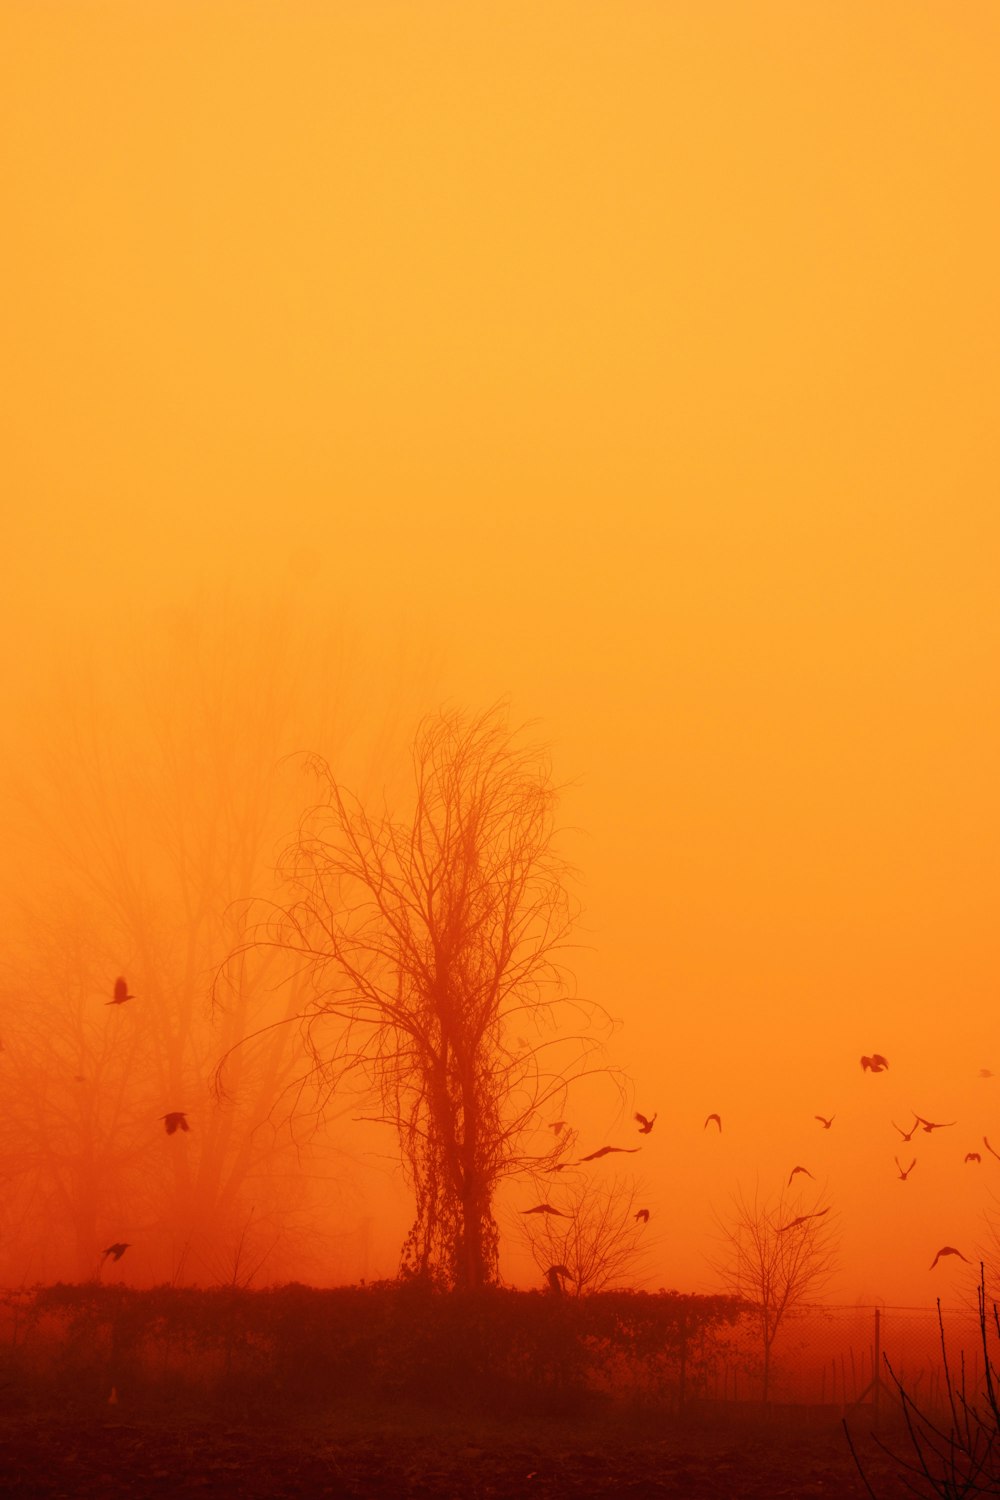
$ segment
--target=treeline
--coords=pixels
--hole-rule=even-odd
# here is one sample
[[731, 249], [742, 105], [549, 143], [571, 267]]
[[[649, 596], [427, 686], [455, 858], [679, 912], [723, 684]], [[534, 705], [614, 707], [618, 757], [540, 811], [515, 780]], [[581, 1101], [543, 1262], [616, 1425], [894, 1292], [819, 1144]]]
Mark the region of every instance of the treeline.
[[71, 1402], [144, 1399], [261, 1400], [269, 1408], [301, 1409], [349, 1399], [492, 1403], [493, 1410], [555, 1410], [588, 1394], [679, 1410], [703, 1389], [743, 1309], [732, 1297], [617, 1291], [576, 1298], [493, 1287], [474, 1293], [439, 1293], [418, 1282], [399, 1281], [328, 1289], [293, 1284], [269, 1290], [62, 1285], [3, 1295], [2, 1379], [10, 1399], [28, 1401], [48, 1396]]

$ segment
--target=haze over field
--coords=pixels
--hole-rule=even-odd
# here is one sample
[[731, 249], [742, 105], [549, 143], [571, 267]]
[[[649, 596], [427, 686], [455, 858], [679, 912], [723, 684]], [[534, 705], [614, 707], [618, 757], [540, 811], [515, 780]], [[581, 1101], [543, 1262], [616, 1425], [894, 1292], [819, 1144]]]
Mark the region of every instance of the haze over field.
[[[478, 712], [501, 700], [551, 748], [565, 855], [578, 872], [576, 988], [620, 1020], [607, 1057], [632, 1080], [624, 1101], [598, 1083], [565, 1104], [583, 1154], [607, 1142], [643, 1150], [592, 1167], [637, 1185], [650, 1214], [643, 1284], [712, 1291], [713, 1220], [739, 1184], [776, 1192], [800, 1163], [837, 1214], [841, 1264], [826, 1297], [924, 1304], [966, 1295], [968, 1267], [930, 1260], [946, 1244], [977, 1260], [1000, 1208], [1000, 1128], [998, 430], [998, 10], [989, 3], [564, 4], [210, 3], [79, 5], [8, 0], [0, 15], [6, 373], [3, 787], [6, 935], [0, 978], [2, 1176], [16, 1183], [0, 1209], [0, 1280], [77, 1278], [94, 1242], [132, 1245], [106, 1278], [228, 1280], [241, 1242], [260, 1276], [323, 1282], [394, 1275], [412, 1214], [393, 1137], [355, 1097], [333, 1103], [319, 1135], [270, 1107], [300, 1066], [293, 1029], [281, 1054], [255, 1054], [221, 1104], [209, 1085], [223, 1046], [283, 1002], [261, 981], [243, 1014], [230, 994], [213, 1017], [208, 994], [243, 898], [273, 895], [273, 865], [315, 790], [295, 751], [319, 753], [364, 801], [403, 804], [416, 722], [443, 706]], [[516, 1228], [532, 1187], [501, 1193], [502, 1268], [511, 1281], [541, 1283]], [[67, 1228], [64, 1203], [89, 1172], [95, 1221]], [[900, 1140], [916, 1113], [953, 1127]], [[192, 1129], [167, 1138], [160, 1117], [184, 1109]], [[137, 999], [107, 1009], [119, 973]], [[659, 1117], [641, 1137], [632, 1110]]]

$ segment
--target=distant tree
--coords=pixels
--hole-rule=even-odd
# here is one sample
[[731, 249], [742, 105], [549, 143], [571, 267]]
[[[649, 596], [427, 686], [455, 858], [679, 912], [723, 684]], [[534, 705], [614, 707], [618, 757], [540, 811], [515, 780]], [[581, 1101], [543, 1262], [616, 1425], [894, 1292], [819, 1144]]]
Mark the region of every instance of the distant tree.
[[758, 1332], [762, 1351], [762, 1400], [769, 1400], [773, 1344], [787, 1315], [820, 1291], [836, 1269], [835, 1229], [829, 1218], [830, 1210], [819, 1197], [810, 1208], [804, 1208], [799, 1197], [790, 1195], [786, 1188], [763, 1202], [756, 1187], [751, 1198], [739, 1187], [733, 1196], [731, 1210], [724, 1216], [715, 1215], [722, 1249], [711, 1261], [728, 1292], [748, 1304]]
[[570, 986], [561, 961], [573, 920], [565, 865], [554, 848], [556, 792], [544, 752], [520, 743], [499, 706], [476, 716], [445, 712], [422, 721], [412, 750], [413, 802], [404, 818], [369, 811], [341, 786], [324, 760], [311, 760], [324, 796], [307, 814], [283, 863], [288, 899], [267, 913], [233, 958], [241, 963], [249, 950], [281, 950], [294, 974], [309, 973], [313, 995], [304, 1015], [304, 1037], [322, 1100], [353, 1086], [372, 1091], [376, 1120], [393, 1125], [416, 1200], [416, 1218], [403, 1250], [402, 1273], [473, 1290], [498, 1277], [498, 1233], [492, 1202], [499, 1181], [522, 1170], [555, 1164], [567, 1148], [559, 1139], [533, 1153], [543, 1110], [563, 1104], [569, 1081], [588, 1072], [597, 1043], [588, 1029], [597, 1008], [574, 1003], [589, 1025], [572, 1037], [560, 1032], [558, 1009]]
[[0, 1207], [0, 1281], [58, 1274], [85, 1281], [96, 1273], [100, 1248], [120, 1225], [121, 1205], [127, 1202], [131, 1229], [150, 1166], [142, 1132], [132, 1132], [150, 1062], [149, 1048], [127, 1018], [124, 1025], [109, 1024], [103, 1005], [96, 1007], [88, 976], [103, 965], [88, 910], [65, 903], [61, 909], [24, 914], [20, 937], [30, 934], [37, 957], [19, 952], [0, 967], [0, 1001], [9, 1012], [3, 1061], [3, 1110], [0, 1114], [0, 1176], [5, 1184]]
[[559, 1204], [569, 1219], [546, 1215], [521, 1220], [522, 1231], [536, 1265], [545, 1276], [554, 1267], [564, 1267], [569, 1274], [562, 1278], [564, 1289], [576, 1295], [599, 1292], [613, 1286], [636, 1285], [649, 1235], [648, 1222], [636, 1216], [641, 1212], [638, 1190], [632, 1178], [606, 1178], [577, 1180], [560, 1189]]
[[[301, 1008], [293, 985], [275, 992], [265, 963], [251, 965], [232, 989], [212, 994], [213, 976], [240, 936], [239, 902], [273, 878], [274, 851], [296, 810], [286, 754], [319, 733], [331, 738], [344, 708], [296, 685], [316, 677], [295, 622], [280, 611], [236, 613], [225, 607], [173, 611], [146, 632], [116, 634], [94, 660], [68, 642], [51, 687], [22, 718], [25, 755], [6, 772], [17, 791], [15, 844], [5, 878], [11, 886], [0, 986], [7, 1049], [0, 1137], [0, 1174], [10, 1162], [18, 1193], [0, 1212], [0, 1271], [16, 1278], [25, 1264], [84, 1279], [110, 1238], [141, 1239], [131, 1261], [174, 1281], [198, 1277], [256, 1204], [258, 1224], [269, 1211], [303, 1227], [312, 1188], [297, 1144], [270, 1118], [275, 1099], [299, 1067], [290, 1030], [266, 1025]], [[212, 1097], [211, 1081], [219, 1054], [256, 1032], [230, 1071], [230, 1099], [222, 1109]], [[189, 1111], [190, 1131], [167, 1142], [161, 1117], [172, 1110]], [[123, 1006], [106, 1006], [119, 973], [136, 996]], [[317, 1166], [325, 1145], [317, 1139], [308, 1148]]]

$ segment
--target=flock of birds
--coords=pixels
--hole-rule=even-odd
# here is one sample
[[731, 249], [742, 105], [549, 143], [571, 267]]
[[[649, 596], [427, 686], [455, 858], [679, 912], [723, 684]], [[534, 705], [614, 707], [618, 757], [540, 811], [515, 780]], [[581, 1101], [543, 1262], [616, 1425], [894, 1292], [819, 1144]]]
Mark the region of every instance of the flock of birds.
[[[604, 1145], [574, 1162], [557, 1163], [549, 1169], [553, 1172], [559, 1172], [573, 1166], [581, 1166], [613, 1154], [634, 1154], [643, 1148]], [[572, 1277], [572, 1272], [563, 1264], [550, 1266], [546, 1273], [550, 1289], [557, 1294], [561, 1292], [563, 1279]], [[547, 1202], [543, 1202], [521, 1212], [526, 1215], [552, 1216], [571, 1219], [574, 1215], [565, 1213]], [[659, 1115], [655, 1112], [650, 1118], [636, 1111], [634, 1117], [640, 1135], [650, 1135]], [[641, 1207], [634, 1215], [634, 1222], [648, 1224], [650, 1217], [650, 1209]], [[558, 1120], [550, 1123], [549, 1127], [557, 1137], [568, 1127], [568, 1121]]]
[[[583, 1165], [602, 1158], [610, 1154], [636, 1154], [642, 1147], [627, 1147], [604, 1145], [576, 1161], [559, 1163], [549, 1169], [553, 1172], [560, 1172], [570, 1167]], [[525, 1215], [549, 1215], [571, 1219], [572, 1216], [546, 1202], [521, 1211]], [[639, 1127], [639, 1134], [648, 1135], [652, 1130], [658, 1114], [649, 1117], [637, 1112], [634, 1117]], [[778, 1230], [783, 1233], [813, 1218], [819, 1218], [829, 1211], [828, 1207], [816, 1213], [800, 1216]], [[720, 1114], [713, 1112], [706, 1118], [703, 1129], [711, 1123], [715, 1123], [720, 1133], [723, 1129]], [[646, 1207], [638, 1210], [634, 1216], [635, 1221], [648, 1223], [651, 1213]], [[798, 1165], [793, 1168], [788, 1180], [790, 1184], [796, 1174], [803, 1173], [812, 1178], [813, 1174], [804, 1166]], [[558, 1136], [568, 1123], [560, 1119], [549, 1126]], [[832, 1119], [825, 1123], [828, 1129]]]
[[[604, 1145], [576, 1161], [559, 1163], [549, 1169], [553, 1172], [559, 1172], [573, 1166], [580, 1166], [603, 1158], [611, 1154], [634, 1154], [643, 1148]], [[535, 1215], [552, 1216], [571, 1219], [574, 1215], [565, 1213], [547, 1202], [543, 1202], [521, 1212], [525, 1215]], [[641, 1135], [650, 1135], [658, 1116], [655, 1112], [650, 1118], [637, 1112], [634, 1117]], [[560, 1287], [554, 1277], [571, 1274], [564, 1266], [550, 1267], [547, 1273], [550, 1284], [556, 1291]], [[650, 1213], [649, 1208], [640, 1208], [634, 1215], [635, 1222], [649, 1223]], [[549, 1128], [558, 1136], [569, 1125], [566, 1120], [550, 1122]]]
[[[934, 1122], [914, 1112], [914, 1122], [908, 1132], [891, 1120], [893, 1126], [907, 1144], [918, 1130], [931, 1134], [935, 1131], [954, 1127], [958, 1121]], [[605, 1145], [574, 1162], [558, 1163], [549, 1170], [555, 1172], [592, 1162], [613, 1153], [633, 1154], [642, 1148]], [[863, 1071], [879, 1074], [889, 1069], [888, 1059], [880, 1053], [861, 1056], [860, 1064]], [[800, 1215], [778, 1228], [777, 1233], [784, 1233], [831, 1212], [829, 1207], [813, 1213]], [[523, 1214], [573, 1218], [568, 1214], [545, 1201], [522, 1211]], [[943, 1257], [957, 1256], [968, 1264], [968, 1258], [956, 1247], [945, 1245], [938, 1250], [929, 1268], [933, 1270]], [[657, 1115], [648, 1118], [639, 1112], [634, 1115], [640, 1134], [648, 1135], [652, 1131]], [[563, 1265], [549, 1268], [548, 1279], [554, 1290], [560, 1290], [558, 1277], [571, 1275]], [[721, 1135], [723, 1128], [721, 1114], [711, 1111], [704, 1121], [703, 1130], [714, 1124]], [[790, 1186], [797, 1174], [803, 1174], [815, 1181], [814, 1174], [805, 1166], [797, 1165], [792, 1168], [786, 1185]], [[916, 1164], [916, 1157], [905, 1170], [896, 1155], [894, 1160], [899, 1173], [899, 1180], [906, 1181]], [[817, 1114], [813, 1117], [826, 1131], [830, 1130], [836, 1117]], [[964, 1157], [964, 1164], [981, 1164], [982, 1158], [980, 1151], [968, 1151]], [[558, 1136], [567, 1125], [568, 1121], [558, 1120], [548, 1126]], [[649, 1223], [649, 1209], [642, 1208], [635, 1215], [635, 1220]], [[982, 1143], [990, 1153], [1000, 1161], [1000, 1153], [991, 1146], [985, 1134]], [[979, 1076], [985, 1080], [994, 1076], [989, 1069], [982, 1068]]]
[[[909, 1143], [916, 1132], [920, 1130], [929, 1135], [936, 1130], [951, 1128], [957, 1125], [958, 1121], [934, 1122], [913, 1111], [913, 1123], [908, 1130], [903, 1130], [894, 1120], [890, 1122], [905, 1143]], [[865, 1055], [860, 1058], [862, 1070], [880, 1073], [889, 1068], [888, 1060], [882, 1055], [877, 1053], [870, 1056]], [[933, 1270], [944, 1256], [956, 1256], [968, 1264], [968, 1257], [955, 1247], [946, 1245], [938, 1250], [929, 1268]], [[896, 1155], [894, 1161], [901, 1181], [906, 1182], [917, 1163], [916, 1156], [905, 1169]], [[982, 1154], [978, 1151], [967, 1151], [964, 1156], [964, 1164], [982, 1164]], [[988, 1137], [983, 1135], [983, 1144], [989, 1152], [1000, 1160], [1000, 1154], [990, 1145]], [[979, 1076], [985, 1080], [994, 1076], [989, 1069], [982, 1068]]]
[[[189, 1132], [190, 1128], [185, 1111], [169, 1111], [159, 1119], [164, 1123], [166, 1135], [171, 1136], [179, 1131]], [[105, 1003], [109, 1005], [119, 1006], [138, 997], [129, 992], [126, 979], [120, 975], [115, 981], [112, 998]], [[131, 1242], [115, 1242], [103, 1251], [101, 1259], [103, 1264], [110, 1257], [117, 1263], [125, 1253], [131, 1246]]]
[[[612, 1154], [636, 1154], [642, 1147], [626, 1147], [605, 1144], [575, 1161], [555, 1164], [550, 1170], [557, 1172], [596, 1161]], [[906, 1144], [919, 1129], [930, 1135], [936, 1130], [954, 1127], [958, 1121], [942, 1122], [931, 1121], [914, 1112], [914, 1122], [908, 1132], [891, 1120]], [[190, 1128], [185, 1111], [169, 1111], [161, 1118], [168, 1136], [180, 1131], [188, 1132]], [[888, 1060], [881, 1054], [862, 1055], [860, 1062], [863, 1071], [879, 1074], [889, 1069]], [[138, 997], [129, 992], [126, 979], [120, 975], [115, 981], [112, 999], [105, 1004], [118, 1006]], [[521, 1211], [525, 1215], [537, 1215], [570, 1218], [574, 1217], [546, 1202]], [[814, 1213], [800, 1215], [778, 1229], [778, 1233], [786, 1232], [829, 1213], [829, 1206]], [[658, 1116], [655, 1112], [650, 1118], [637, 1111], [634, 1116], [640, 1135], [650, 1135]], [[130, 1242], [115, 1242], [103, 1251], [102, 1262], [111, 1256], [116, 1263], [130, 1247]], [[954, 1247], [946, 1245], [939, 1249], [929, 1269], [933, 1270], [943, 1256], [957, 1256], [968, 1263], [968, 1258]], [[565, 1266], [550, 1267], [547, 1274], [551, 1286], [559, 1290], [558, 1277], [571, 1275]], [[894, 1159], [901, 1181], [905, 1182], [916, 1165], [916, 1157], [905, 1170], [896, 1155]], [[722, 1120], [719, 1112], [711, 1112], [704, 1121], [703, 1130], [713, 1123], [722, 1134]], [[787, 1185], [800, 1173], [816, 1180], [807, 1167], [796, 1164], [790, 1173]], [[963, 1159], [966, 1164], [980, 1164], [982, 1159], [980, 1151], [968, 1151]], [[825, 1131], [831, 1128], [836, 1117], [813, 1116]], [[568, 1126], [567, 1120], [557, 1120], [549, 1126], [557, 1137]], [[650, 1211], [641, 1207], [634, 1216], [636, 1222], [649, 1223]], [[983, 1145], [1000, 1161], [1000, 1153], [994, 1149], [984, 1134]], [[993, 1076], [989, 1069], [980, 1069], [980, 1076], [986, 1079]]]

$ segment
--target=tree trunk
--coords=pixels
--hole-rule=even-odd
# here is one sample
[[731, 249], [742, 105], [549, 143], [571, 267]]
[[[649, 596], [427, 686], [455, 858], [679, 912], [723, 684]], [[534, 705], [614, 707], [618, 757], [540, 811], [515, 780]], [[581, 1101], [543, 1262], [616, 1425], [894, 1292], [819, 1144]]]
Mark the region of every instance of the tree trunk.
[[483, 1186], [477, 1160], [478, 1131], [477, 1104], [474, 1081], [467, 1066], [463, 1071], [462, 1086], [463, 1108], [462, 1179], [461, 1203], [462, 1223], [461, 1229], [462, 1249], [460, 1276], [465, 1290], [480, 1290], [485, 1281], [483, 1234]]

